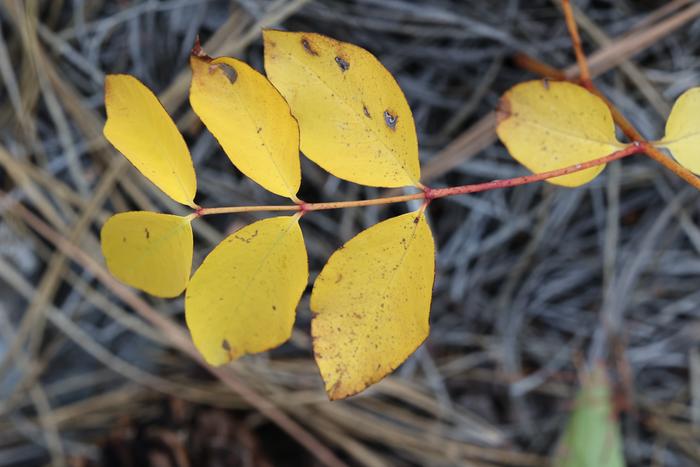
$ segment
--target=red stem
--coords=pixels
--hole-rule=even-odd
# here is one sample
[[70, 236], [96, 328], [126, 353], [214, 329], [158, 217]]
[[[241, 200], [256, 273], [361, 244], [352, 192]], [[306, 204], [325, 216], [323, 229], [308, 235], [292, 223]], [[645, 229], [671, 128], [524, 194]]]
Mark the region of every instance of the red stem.
[[483, 183], [435, 189], [426, 187], [421, 193], [363, 200], [315, 203], [303, 203], [291, 205], [257, 206], [238, 206], [207, 208], [199, 208], [192, 216], [193, 218], [206, 215], [232, 213], [276, 211], [291, 211], [305, 213], [315, 211], [367, 206], [388, 204], [416, 200], [424, 200], [428, 202], [438, 198], [479, 192], [528, 184], [566, 175], [611, 162], [625, 157], [643, 152], [647, 149], [647, 145], [635, 142], [604, 157], [562, 168], [542, 173], [506, 179], [501, 179]]
[[644, 145], [635, 142], [620, 150], [613, 152], [605, 157], [542, 173], [508, 179], [496, 180], [484, 183], [437, 189], [430, 189], [426, 190], [426, 199], [430, 200], [449, 196], [480, 192], [495, 189], [504, 188], [522, 185], [545, 180], [556, 177], [566, 175], [593, 167], [611, 162], [628, 156], [644, 152]]

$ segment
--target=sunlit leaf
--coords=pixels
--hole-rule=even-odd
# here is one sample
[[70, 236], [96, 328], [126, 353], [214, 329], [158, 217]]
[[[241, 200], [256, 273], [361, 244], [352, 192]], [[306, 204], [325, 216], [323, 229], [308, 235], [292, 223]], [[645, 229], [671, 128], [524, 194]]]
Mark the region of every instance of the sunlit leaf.
[[265, 77], [243, 62], [232, 58], [224, 57], [212, 59], [196, 49], [190, 59], [193, 76], [190, 91], [190, 102], [194, 110], [218, 141], [230, 159], [239, 170], [269, 191], [294, 199], [300, 185], [299, 134], [297, 122], [292, 116], [285, 100]]
[[101, 231], [101, 241], [103, 254], [108, 268], [115, 277], [127, 284], [156, 296], [165, 297], [174, 297], [180, 294], [186, 287], [190, 277], [193, 252], [193, 236], [189, 218], [172, 215], [141, 211], [135, 211], [116, 214], [107, 220]]
[[186, 321], [196, 346], [207, 362], [212, 365], [221, 365], [248, 353], [262, 352], [282, 344], [290, 337], [295, 317], [295, 311], [308, 280], [308, 261], [305, 247], [297, 216], [285, 216], [262, 220], [242, 228], [225, 239], [209, 254], [194, 275], [187, 290], [185, 303]]
[[575, 401], [575, 406], [568, 423], [554, 463], [558, 467], [623, 467], [625, 464], [619, 427], [612, 406], [608, 380], [603, 367], [597, 367], [583, 380], [583, 385]]
[[700, 86], [686, 91], [676, 100], [666, 124], [665, 137], [660, 143], [668, 149], [679, 163], [696, 174], [700, 174]]
[[193, 201], [196, 190], [196, 178], [189, 151], [182, 136], [172, 120], [154, 94], [137, 79], [129, 75], [108, 75], [105, 81], [105, 104], [107, 115], [107, 120], [103, 131], [106, 138], [146, 177], [175, 201], [194, 207]]
[[429, 333], [429, 315], [434, 275], [435, 249], [431, 231], [422, 212], [412, 212], [382, 222], [359, 234], [334, 253], [316, 280], [311, 297], [313, 350], [330, 399], [340, 399], [357, 393], [389, 374], [420, 346]]
[[314, 33], [295, 33], [268, 30], [264, 32], [265, 66], [268, 77], [286, 99], [299, 123], [301, 148], [305, 155], [335, 176], [364, 185], [388, 187], [416, 185], [420, 177], [416, 131], [411, 111], [396, 81], [374, 56], [362, 48]]
[[[624, 147], [616, 139], [614, 122], [609, 109], [601, 99], [582, 87], [571, 83], [540, 80], [518, 84], [506, 92], [499, 103], [497, 134], [513, 157], [530, 170], [539, 173], [566, 167], [605, 156]], [[566, 175], [549, 179], [551, 183], [564, 186], [575, 187], [591, 181], [604, 169], [605, 164]]]

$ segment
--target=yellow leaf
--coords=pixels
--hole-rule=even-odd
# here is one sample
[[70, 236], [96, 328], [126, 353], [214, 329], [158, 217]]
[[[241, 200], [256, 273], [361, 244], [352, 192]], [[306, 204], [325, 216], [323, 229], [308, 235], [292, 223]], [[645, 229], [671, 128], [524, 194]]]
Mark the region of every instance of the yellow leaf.
[[429, 314], [434, 277], [435, 249], [431, 231], [422, 212], [411, 212], [382, 222], [359, 234], [334, 253], [316, 280], [311, 297], [313, 349], [329, 397], [334, 400], [354, 395], [378, 381], [398, 367], [429, 335]]
[[227, 57], [212, 59], [202, 53], [197, 55], [193, 54], [190, 60], [193, 76], [190, 91], [190, 102], [194, 110], [218, 141], [234, 165], [247, 176], [271, 192], [296, 200], [301, 178], [299, 156], [299, 132], [297, 122], [292, 116], [285, 100], [265, 77], [243, 62]]
[[196, 190], [196, 178], [189, 151], [182, 136], [172, 120], [154, 94], [137, 79], [129, 75], [108, 75], [105, 81], [105, 105], [107, 113], [107, 120], [103, 131], [106, 138], [146, 177], [174, 200], [183, 204], [196, 207], [193, 201]]
[[659, 144], [668, 149], [679, 163], [696, 174], [700, 174], [700, 86], [686, 91], [676, 100], [666, 124], [665, 137]]
[[193, 252], [193, 235], [189, 218], [166, 214], [141, 211], [135, 211], [116, 214], [107, 220], [101, 231], [102, 250], [108, 268], [113, 275], [126, 284], [160, 297], [174, 297], [180, 294], [186, 287], [190, 277]]
[[308, 262], [302, 234], [298, 224], [298, 216], [283, 216], [258, 221], [239, 230], [222, 241], [207, 257], [193, 276], [186, 294], [185, 309], [186, 321], [195, 345], [208, 363], [212, 365], [221, 365], [248, 353], [262, 352], [282, 344], [290, 337], [295, 317], [295, 311], [308, 280]]
[[420, 173], [416, 132], [411, 111], [396, 81], [374, 56], [362, 48], [314, 33], [295, 33], [267, 30], [263, 32], [265, 51], [265, 67], [268, 77], [286, 99], [299, 123], [301, 148], [306, 156], [337, 177], [365, 185], [387, 187], [418, 185]]
[[[580, 86], [565, 82], [554, 82], [539, 80], [518, 84], [505, 93], [499, 104], [497, 134], [515, 160], [537, 174], [600, 158], [624, 147], [616, 138], [613, 118], [607, 106], [601, 99]], [[548, 179], [550, 183], [571, 187], [582, 185], [592, 180], [604, 169], [605, 164], [568, 175]]]

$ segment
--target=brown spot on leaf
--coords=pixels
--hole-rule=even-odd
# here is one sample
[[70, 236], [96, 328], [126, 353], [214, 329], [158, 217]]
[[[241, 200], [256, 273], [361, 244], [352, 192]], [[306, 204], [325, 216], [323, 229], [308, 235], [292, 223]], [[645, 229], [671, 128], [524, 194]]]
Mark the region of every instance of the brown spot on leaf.
[[232, 85], [233, 84], [234, 84], [237, 79], [237, 73], [235, 69], [231, 66], [227, 64], [221, 63], [220, 63], [216, 65], [223, 73]]
[[340, 68], [342, 72], [344, 72], [348, 70], [350, 66], [350, 64], [340, 56], [336, 56], [335, 58], [335, 62], [337, 63]]
[[306, 52], [313, 56], [317, 56], [319, 55], [317, 51], [312, 47], [311, 43], [306, 37], [302, 37], [301, 42], [301, 43], [303, 47]]
[[399, 116], [395, 114], [388, 109], [384, 111], [384, 119], [386, 124], [390, 129], [395, 130], [397, 125], [398, 117]]
[[337, 284], [342, 281], [343, 276], [342, 274], [339, 274], [335, 282], [335, 284]]
[[366, 105], [363, 104], [363, 111], [364, 115], [368, 118], [372, 118], [366, 106]]
[[511, 109], [511, 104], [509, 99], [507, 95], [504, 95], [499, 101], [496, 109], [496, 113], [497, 123], [499, 124], [504, 121], [511, 117], [512, 114]]
[[229, 359], [230, 360], [234, 360], [236, 356], [234, 350], [230, 344], [227, 339], [223, 339], [222, 343], [221, 345], [223, 350], [227, 352]]
[[144, 232], [145, 230], [145, 235], [146, 239], [149, 239], [150, 237], [150, 233], [147, 227], [146, 229], [145, 227]]

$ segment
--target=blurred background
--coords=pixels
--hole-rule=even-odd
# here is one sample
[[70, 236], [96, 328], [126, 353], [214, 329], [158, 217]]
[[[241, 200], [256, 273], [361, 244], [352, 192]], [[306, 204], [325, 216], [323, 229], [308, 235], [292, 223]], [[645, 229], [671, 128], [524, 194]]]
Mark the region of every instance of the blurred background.
[[[155, 188], [103, 139], [103, 82], [106, 73], [131, 73], [152, 88], [175, 118], [191, 149], [198, 177], [200, 206], [278, 204], [280, 200], [240, 175], [188, 107], [188, 54], [198, 34], [208, 54], [240, 57], [262, 71], [261, 27], [318, 32], [368, 48], [396, 76], [413, 110], [420, 141], [424, 181], [434, 187], [471, 183], [526, 174], [495, 139], [493, 110], [501, 93], [517, 82], [538, 77], [516, 65], [515, 54], [526, 54], [563, 70], [575, 61], [558, 1], [477, 0], [144, 0], [1, 0], [0, 5], [0, 466], [67, 465], [75, 466], [432, 465], [516, 466], [547, 465], [570, 415], [583, 367], [600, 361], [607, 367], [628, 465], [700, 466], [700, 206], [698, 193], [643, 155], [611, 164], [600, 178], [577, 190], [539, 184], [441, 200], [431, 206], [430, 217], [439, 250], [429, 339], [398, 371], [357, 397], [329, 403], [310, 351], [308, 293], [301, 301], [293, 339], [277, 350], [237, 361], [216, 378], [174, 345], [183, 324], [183, 299], [161, 300], [135, 294], [104, 274], [98, 229], [112, 213], [133, 209], [187, 213]], [[576, 12], [596, 83], [648, 138], [658, 138], [675, 97], [700, 82], [700, 4], [690, 1], [575, 1]], [[364, 228], [407, 208], [399, 205], [314, 213], [302, 222], [310, 259], [310, 284], [333, 250]], [[349, 200], [380, 196], [383, 191], [338, 181], [304, 158], [301, 198], [310, 201]], [[248, 214], [195, 221], [195, 267], [224, 235], [256, 218]], [[155, 326], [143, 316], [166, 318], [164, 326]]]

